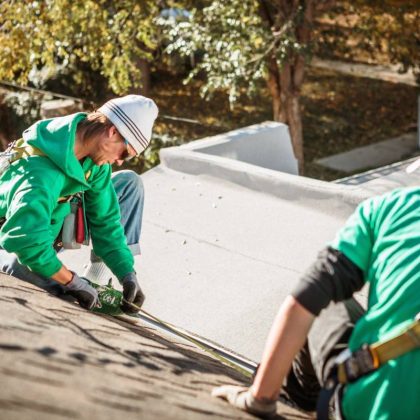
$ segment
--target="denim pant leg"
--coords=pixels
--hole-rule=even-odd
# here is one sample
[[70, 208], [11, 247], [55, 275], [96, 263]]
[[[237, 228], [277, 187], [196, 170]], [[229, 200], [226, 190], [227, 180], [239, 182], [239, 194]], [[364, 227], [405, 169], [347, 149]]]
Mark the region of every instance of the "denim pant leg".
[[144, 201], [144, 189], [142, 181], [139, 175], [132, 171], [128, 170], [115, 172], [112, 176], [112, 182], [117, 195], [120, 207], [121, 217], [121, 222], [127, 239], [127, 243], [134, 256], [140, 254], [140, 246], [139, 244], [141, 231], [143, 211]]
[[55, 295], [60, 295], [64, 293], [64, 289], [60, 284], [53, 280], [49, 278], [41, 276], [29, 270], [28, 267], [23, 265], [19, 263], [15, 254], [9, 253], [3, 249], [0, 248], [0, 271], [13, 276], [24, 281], [31, 283]]
[[302, 409], [309, 411], [315, 411], [319, 393], [330, 373], [337, 355], [346, 348], [355, 324], [365, 311], [354, 298], [343, 302], [330, 304], [316, 319], [313, 324], [305, 345], [295, 358], [290, 371], [284, 382], [281, 397], [292, 402]]

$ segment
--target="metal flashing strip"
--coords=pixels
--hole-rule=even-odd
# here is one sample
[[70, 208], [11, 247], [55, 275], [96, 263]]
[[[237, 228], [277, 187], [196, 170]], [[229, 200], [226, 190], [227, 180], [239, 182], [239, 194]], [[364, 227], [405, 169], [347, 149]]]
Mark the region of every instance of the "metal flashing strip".
[[197, 345], [205, 351], [208, 352], [210, 350], [226, 360], [220, 360], [224, 362], [228, 361], [231, 364], [235, 365], [234, 367], [240, 368], [242, 373], [249, 377], [254, 373], [257, 367], [257, 364], [249, 359], [234, 352], [220, 345], [200, 336], [167, 323], [142, 310], [141, 310], [137, 317], [159, 329], [170, 333], [178, 337], [180, 337]]
[[128, 304], [140, 312], [132, 315], [117, 315], [116, 317], [126, 322], [135, 323], [134, 319], [139, 319], [153, 326], [158, 329], [169, 333], [175, 336], [183, 339], [194, 344], [205, 352], [214, 357], [226, 365], [231, 367], [248, 378], [251, 378], [257, 367], [256, 363], [218, 344], [163, 321], [133, 304], [123, 300], [127, 304]]

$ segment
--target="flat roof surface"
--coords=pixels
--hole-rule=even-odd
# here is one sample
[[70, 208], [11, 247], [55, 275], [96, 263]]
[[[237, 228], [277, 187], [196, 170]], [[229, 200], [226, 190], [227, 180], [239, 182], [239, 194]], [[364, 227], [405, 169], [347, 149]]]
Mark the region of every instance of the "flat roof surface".
[[[301, 275], [328, 241], [332, 240], [336, 231], [355, 207], [331, 196], [318, 199], [316, 192], [301, 188], [283, 199], [255, 191], [218, 178], [186, 174], [160, 166], [142, 175], [146, 193], [141, 244], [142, 255], [136, 258], [136, 267], [142, 287], [147, 296], [145, 309], [156, 316], [220, 344], [255, 361], [259, 361], [267, 334], [279, 306], [295, 285]], [[80, 270], [83, 263], [89, 259], [86, 247], [83, 251], [67, 251], [61, 256], [70, 266]]]
[[[390, 167], [332, 183], [287, 174], [224, 158], [204, 156], [181, 147], [166, 149], [164, 163], [142, 175], [146, 193], [141, 243], [142, 255], [136, 258], [136, 268], [141, 285], [147, 297], [144, 308], [156, 316], [223, 346], [255, 362], [260, 360], [267, 335], [278, 308], [322, 248], [326, 246], [360, 201], [369, 196], [385, 192], [397, 187], [420, 184], [420, 174], [406, 175], [404, 164]], [[82, 265], [88, 261], [88, 248], [79, 251], [63, 253], [63, 261], [76, 270], [82, 270]], [[366, 300], [366, 290], [357, 296], [362, 300]]]

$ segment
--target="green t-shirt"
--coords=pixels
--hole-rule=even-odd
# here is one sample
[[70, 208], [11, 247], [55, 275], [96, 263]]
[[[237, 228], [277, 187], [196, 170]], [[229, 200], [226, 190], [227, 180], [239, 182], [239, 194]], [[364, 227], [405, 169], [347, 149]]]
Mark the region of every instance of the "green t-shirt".
[[[365, 279], [370, 284], [367, 312], [357, 323], [351, 336], [349, 346], [351, 350], [357, 349], [365, 343], [372, 343], [385, 340], [397, 334], [413, 321], [420, 308], [420, 187], [399, 189], [387, 194], [367, 200], [360, 205], [334, 240], [332, 246], [342, 252], [363, 271]], [[417, 349], [388, 362], [372, 373], [345, 387], [342, 408], [346, 419], [393, 419], [416, 420], [420, 419], [420, 349]]]

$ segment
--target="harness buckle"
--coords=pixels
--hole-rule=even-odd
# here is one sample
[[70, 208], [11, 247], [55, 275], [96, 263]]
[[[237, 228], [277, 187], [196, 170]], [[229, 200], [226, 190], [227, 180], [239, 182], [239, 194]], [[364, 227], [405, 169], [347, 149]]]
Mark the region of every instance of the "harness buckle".
[[365, 375], [373, 371], [377, 368], [378, 361], [376, 355], [373, 354], [369, 345], [365, 344], [358, 350], [352, 353], [348, 351], [344, 354], [342, 356], [337, 362], [338, 379], [340, 383], [348, 383], [356, 381], [360, 377]]

